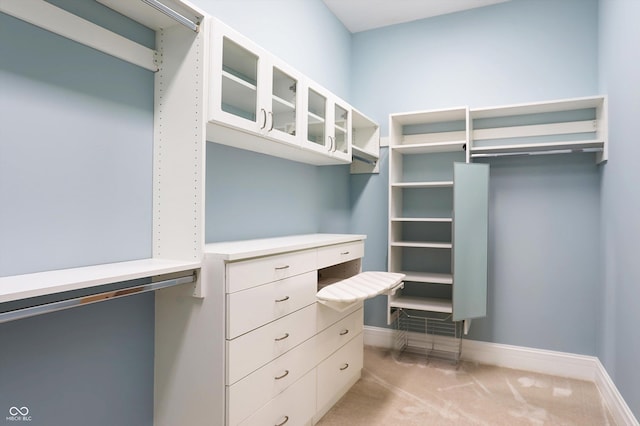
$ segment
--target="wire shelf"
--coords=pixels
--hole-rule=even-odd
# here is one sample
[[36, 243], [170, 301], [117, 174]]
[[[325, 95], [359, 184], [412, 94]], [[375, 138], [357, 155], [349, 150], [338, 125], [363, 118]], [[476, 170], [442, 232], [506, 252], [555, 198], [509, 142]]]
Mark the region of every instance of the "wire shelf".
[[457, 364], [460, 359], [463, 327], [461, 321], [453, 322], [450, 314], [442, 314], [435, 312], [418, 312], [399, 308], [398, 314], [394, 322], [394, 350], [398, 357], [406, 352], [425, 356], [427, 360], [433, 358], [452, 361]]

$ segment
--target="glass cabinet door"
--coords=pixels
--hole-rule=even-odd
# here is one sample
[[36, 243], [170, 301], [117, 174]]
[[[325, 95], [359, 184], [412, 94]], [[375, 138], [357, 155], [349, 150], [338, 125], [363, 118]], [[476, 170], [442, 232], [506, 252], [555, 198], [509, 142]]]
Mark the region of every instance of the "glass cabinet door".
[[349, 111], [338, 104], [335, 104], [334, 113], [334, 133], [332, 141], [333, 143], [332, 151], [341, 154], [348, 154], [349, 150], [348, 140], [349, 118]]
[[258, 118], [258, 66], [259, 60], [258, 56], [228, 38], [224, 36], [223, 43], [221, 79], [221, 99], [219, 107], [222, 111], [252, 122], [257, 123]]
[[326, 147], [326, 114], [327, 98], [310, 88], [308, 92], [307, 119], [307, 141], [316, 146], [317, 147]]
[[272, 69], [271, 107], [270, 112], [271, 118], [269, 131], [275, 131], [280, 133], [279, 137], [290, 137], [294, 139], [298, 132], [297, 126], [298, 100], [297, 90], [298, 86], [298, 80], [279, 68], [275, 66]]

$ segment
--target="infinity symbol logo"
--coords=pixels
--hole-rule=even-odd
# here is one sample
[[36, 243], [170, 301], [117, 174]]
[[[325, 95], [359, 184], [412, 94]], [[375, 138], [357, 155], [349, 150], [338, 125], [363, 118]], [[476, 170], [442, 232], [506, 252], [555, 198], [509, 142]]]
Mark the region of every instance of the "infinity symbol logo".
[[23, 407], [19, 408], [15, 406], [12, 406], [9, 410], [9, 414], [12, 416], [20, 415], [24, 416], [28, 415], [29, 411], [28, 407]]

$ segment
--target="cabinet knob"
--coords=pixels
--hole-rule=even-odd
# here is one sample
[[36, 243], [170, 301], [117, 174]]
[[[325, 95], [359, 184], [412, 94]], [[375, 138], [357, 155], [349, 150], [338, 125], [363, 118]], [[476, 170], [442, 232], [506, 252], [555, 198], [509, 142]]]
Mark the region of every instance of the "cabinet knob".
[[276, 303], [278, 303], [286, 301], [290, 299], [290, 297], [288, 296], [283, 297], [285, 298], [280, 299], [276, 299], [275, 302]]
[[289, 265], [286, 265], [282, 266], [277, 266], [276, 265], [275, 270], [282, 270], [287, 269], [291, 266]]
[[350, 254], [350, 251], [347, 251], [339, 253], [342, 255], [346, 255]]
[[340, 368], [341, 372], [342, 371], [346, 370], [349, 366], [349, 365], [350, 364], [346, 363], [341, 367]]
[[345, 335], [349, 333], [349, 330], [347, 329], [342, 330], [339, 334], [341, 335], [339, 336], [341, 336]]

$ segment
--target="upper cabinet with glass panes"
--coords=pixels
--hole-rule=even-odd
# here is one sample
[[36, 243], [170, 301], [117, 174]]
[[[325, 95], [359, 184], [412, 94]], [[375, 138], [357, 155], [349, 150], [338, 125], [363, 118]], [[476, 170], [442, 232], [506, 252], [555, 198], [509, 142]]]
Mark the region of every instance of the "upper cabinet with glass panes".
[[351, 121], [352, 107], [347, 103], [294, 69], [241, 34], [216, 19], [211, 17], [208, 90], [207, 140], [244, 149], [315, 165], [346, 164], [351, 163]]

